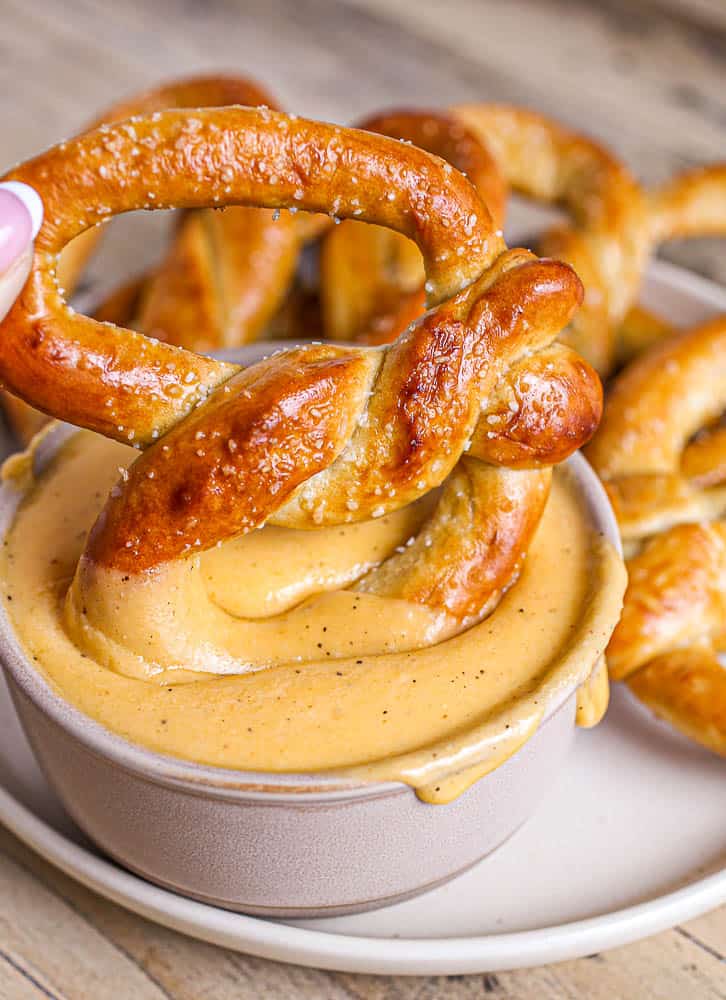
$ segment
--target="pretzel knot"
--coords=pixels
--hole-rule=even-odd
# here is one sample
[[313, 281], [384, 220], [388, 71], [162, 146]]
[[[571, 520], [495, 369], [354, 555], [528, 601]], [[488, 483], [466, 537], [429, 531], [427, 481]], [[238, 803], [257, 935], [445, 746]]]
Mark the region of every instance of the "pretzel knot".
[[[45, 153], [10, 175], [37, 187], [46, 205], [46, 221], [37, 239], [33, 273], [20, 299], [4, 323], [0, 352], [0, 375], [13, 391], [48, 413], [146, 450], [116, 487], [91, 533], [68, 600], [68, 612], [91, 637], [105, 603], [123, 601], [126, 582], [178, 575], [198, 565], [198, 553], [266, 523], [308, 528], [376, 517], [405, 507], [441, 485], [437, 503], [410, 545], [386, 559], [354, 583], [359, 590], [420, 603], [439, 611], [447, 634], [488, 611], [516, 577], [547, 498], [552, 466], [589, 438], [601, 414], [600, 384], [584, 363], [567, 351], [565, 369], [591, 398], [569, 423], [565, 409], [538, 394], [538, 383], [555, 339], [581, 301], [581, 284], [568, 265], [506, 248], [473, 186], [449, 164], [415, 147], [382, 136], [303, 120], [269, 111], [238, 108], [166, 112], [104, 127]], [[315, 344], [287, 350], [244, 370], [72, 313], [53, 278], [57, 255], [70, 238], [118, 213], [140, 208], [223, 206], [229, 204], [331, 213], [393, 228], [416, 242], [423, 256], [429, 312], [391, 345], [377, 348]], [[521, 365], [517, 393], [502, 390], [503, 376], [514, 363]], [[171, 645], [153, 655], [160, 666], [179, 665]], [[507, 425], [528, 398], [527, 424]], [[238, 659], [221, 669], [242, 670]]]
[[724, 650], [726, 598], [726, 525], [720, 519], [726, 511], [726, 432], [719, 421], [726, 407], [726, 321], [722, 317], [674, 338], [637, 358], [614, 382], [600, 430], [586, 452], [612, 500], [623, 538], [632, 555], [623, 615], [607, 652], [612, 677], [626, 680], [638, 697], [682, 731], [715, 751], [726, 754], [726, 672], [717, 659], [717, 650]]

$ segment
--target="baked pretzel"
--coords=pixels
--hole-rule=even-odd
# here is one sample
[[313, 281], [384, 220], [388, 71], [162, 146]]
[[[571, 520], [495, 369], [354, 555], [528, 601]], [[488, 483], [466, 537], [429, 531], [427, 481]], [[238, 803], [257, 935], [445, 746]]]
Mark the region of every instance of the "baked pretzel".
[[726, 320], [722, 317], [672, 338], [639, 356], [615, 379], [610, 389], [602, 423], [586, 454], [603, 481], [614, 508], [624, 542], [631, 545], [675, 524], [722, 516], [726, 509], [726, 441], [722, 428], [712, 426], [726, 409]]
[[615, 380], [608, 397], [601, 427], [586, 452], [611, 498], [626, 547], [631, 553], [623, 615], [607, 650], [611, 677], [627, 681], [634, 693], [657, 713], [686, 734], [719, 753], [726, 753], [726, 673], [716, 657], [726, 635], [726, 524], [712, 520], [726, 513], [726, 433], [716, 422], [726, 408], [726, 319], [720, 318], [657, 345], [633, 361]]
[[585, 285], [585, 301], [562, 340], [571, 345], [604, 376], [611, 371], [617, 358], [624, 361], [666, 331], [638, 314], [628, 314], [635, 303], [647, 264], [657, 245], [675, 238], [705, 236], [726, 232], [726, 165], [720, 164], [685, 172], [655, 191], [646, 193], [612, 153], [599, 144], [535, 112], [500, 105], [472, 104], [456, 106], [452, 112], [490, 147], [511, 189], [527, 196], [563, 206], [571, 217], [571, 224], [552, 228], [538, 243], [541, 252], [570, 262]]
[[[392, 230], [349, 220], [327, 232], [320, 249], [320, 293], [324, 334], [331, 339], [378, 345], [392, 342], [420, 316], [425, 307], [424, 278], [421, 255], [414, 243]], [[475, 433], [477, 449], [489, 461], [515, 468], [555, 464], [571, 453], [572, 440], [586, 440], [598, 420], [592, 404], [600, 398], [593, 371], [573, 350], [559, 344], [511, 366], [485, 405], [487, 419], [480, 422]], [[394, 111], [365, 118], [358, 127], [415, 145], [443, 158], [467, 176], [486, 203], [495, 226], [502, 226], [506, 192], [501, 175], [485, 145], [451, 115], [428, 111]]]
[[[233, 347], [257, 338], [279, 305], [292, 278], [303, 230], [288, 213], [276, 223], [270, 211], [249, 207], [234, 207], [222, 213], [204, 209], [188, 212], [181, 219], [166, 258], [151, 275], [125, 286], [100, 308], [101, 317], [132, 324], [149, 335], [199, 351]], [[105, 110], [97, 119], [94, 127], [140, 114], [148, 114], [169, 108], [239, 105], [276, 107], [268, 93], [247, 78], [226, 76], [206, 76], [177, 80], [131, 97]], [[61, 287], [72, 292], [89, 254], [96, 245], [101, 230], [93, 226], [71, 242], [62, 252], [57, 274]], [[18, 437], [26, 443], [46, 420], [22, 401], [4, 393], [3, 407]]]
[[[296, 119], [266, 110], [234, 109], [178, 113], [172, 111], [105, 127], [40, 156], [11, 174], [40, 190], [48, 211], [36, 244], [33, 273], [20, 299], [5, 321], [0, 349], [0, 374], [16, 392], [53, 415], [147, 449], [113, 492], [89, 539], [68, 601], [83, 616], [106, 595], [119, 600], [130, 577], [178, 572], [194, 554], [267, 522], [307, 528], [384, 515], [444, 484], [437, 506], [412, 543], [358, 582], [358, 588], [426, 604], [461, 625], [489, 609], [516, 577], [547, 497], [551, 468], [506, 469], [495, 467], [498, 432], [497, 413], [482, 413], [490, 397], [501, 407], [496, 391], [507, 367], [548, 348], [581, 300], [581, 284], [569, 266], [505, 247], [474, 187], [448, 164], [418, 149], [379, 135]], [[195, 207], [228, 203], [333, 212], [393, 228], [416, 241], [424, 257], [430, 312], [392, 345], [375, 349], [316, 344], [280, 353], [245, 371], [72, 313], [55, 285], [54, 266], [59, 249], [85, 227], [134, 208]], [[552, 451], [565, 454], [582, 444], [583, 430], [557, 426]], [[591, 424], [600, 416], [599, 384], [592, 377]], [[546, 438], [546, 412], [539, 412], [538, 431]]]
[[636, 696], [679, 730], [715, 752], [726, 755], [726, 670], [719, 661], [717, 652], [726, 650], [726, 525], [722, 521], [678, 525], [653, 538], [629, 563], [629, 581], [621, 620], [608, 647], [608, 662], [612, 678], [626, 681]]

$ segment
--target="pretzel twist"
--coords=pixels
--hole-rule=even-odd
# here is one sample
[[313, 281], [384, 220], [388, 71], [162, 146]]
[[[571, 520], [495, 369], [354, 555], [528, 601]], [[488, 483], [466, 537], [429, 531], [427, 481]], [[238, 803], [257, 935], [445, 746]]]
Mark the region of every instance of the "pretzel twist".
[[[102, 128], [40, 155], [6, 177], [34, 185], [43, 194], [47, 218], [37, 238], [33, 273], [20, 299], [5, 321], [0, 356], [0, 375], [10, 389], [47, 412], [121, 440], [150, 444], [236, 369], [164, 344], [152, 344], [140, 334], [112, 329], [71, 311], [64, 301], [55, 278], [56, 257], [65, 244], [87, 228], [107, 222], [114, 214], [138, 209], [238, 204], [361, 214], [380, 224], [396, 226], [420, 244], [428, 264], [430, 304], [442, 301], [478, 275], [500, 251], [503, 243], [476, 220], [487, 212], [468, 183], [453, 176], [453, 170], [412, 147], [328, 125], [299, 121], [268, 111], [231, 108], [223, 111], [167, 112]], [[451, 249], [447, 228], [461, 234], [464, 256]]]
[[[491, 399], [486, 425], [505, 403], [496, 390], [509, 365], [525, 362], [546, 352], [581, 300], [581, 285], [569, 266], [505, 247], [473, 187], [445, 161], [382, 136], [308, 122], [267, 111], [235, 109], [164, 113], [101, 129], [39, 157], [12, 175], [38, 187], [50, 211], [37, 241], [34, 271], [20, 300], [5, 322], [0, 350], [0, 374], [19, 392], [55, 415], [141, 447], [161, 438], [138, 459], [114, 491], [91, 533], [68, 599], [68, 612], [91, 635], [93, 615], [108, 594], [118, 602], [129, 579], [179, 573], [198, 552], [266, 523], [308, 528], [374, 517], [398, 510], [442, 484], [438, 504], [409, 548], [393, 555], [355, 584], [361, 590], [426, 604], [459, 626], [491, 608], [517, 575], [547, 498], [551, 468], [503, 469], [485, 463], [493, 455], [482, 419], [482, 403]], [[431, 311], [392, 345], [376, 348], [316, 344], [283, 352], [243, 371], [75, 314], [67, 308], [54, 282], [53, 266], [60, 247], [85, 226], [134, 208], [195, 207], [228, 202], [331, 212], [394, 228], [416, 241], [423, 254]], [[551, 429], [556, 453], [567, 454], [582, 442], [582, 430], [563, 424]], [[532, 431], [547, 437], [547, 412], [543, 402]], [[592, 415], [599, 415], [599, 385], [593, 383]]]
[[[586, 442], [599, 421], [601, 398], [596, 373], [573, 350], [561, 345], [555, 345], [533, 358], [516, 361], [502, 373], [496, 391], [482, 403], [482, 417], [475, 432], [474, 445], [478, 458], [517, 469], [556, 464], [571, 453], [573, 441]], [[394, 231], [347, 220], [326, 234], [320, 250], [320, 283], [323, 330], [330, 339], [377, 344], [391, 343], [420, 315], [424, 307], [424, 276], [420, 253], [411, 242]], [[475, 134], [448, 113], [396, 110], [365, 118], [358, 127], [416, 145], [443, 158], [466, 175], [487, 204], [495, 226], [502, 226], [506, 193], [502, 176], [486, 145]]]
[[661, 343], [636, 359], [617, 377], [609, 395], [601, 428], [586, 452], [611, 498], [626, 546], [634, 553], [628, 562], [629, 580], [622, 618], [608, 647], [608, 662], [613, 679], [626, 680], [635, 694], [674, 726], [716, 752], [726, 754], [726, 672], [717, 659], [717, 650], [724, 648], [726, 600], [726, 524], [705, 519], [720, 518], [726, 511], [726, 438], [722, 428], [707, 429], [726, 410], [726, 320], [720, 318]]

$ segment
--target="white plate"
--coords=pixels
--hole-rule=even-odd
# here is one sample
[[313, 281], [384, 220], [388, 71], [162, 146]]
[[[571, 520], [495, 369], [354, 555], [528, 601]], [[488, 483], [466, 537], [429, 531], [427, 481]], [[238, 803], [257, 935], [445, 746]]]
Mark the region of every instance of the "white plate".
[[[102, 856], [72, 824], [42, 777], [17, 721], [4, 684], [0, 684], [0, 818], [16, 835], [65, 872], [101, 894], [150, 919], [202, 939], [267, 958], [332, 969], [373, 973], [446, 974], [481, 972], [546, 963], [585, 955], [647, 936], [726, 902], [726, 768], [723, 761], [679, 737], [653, 718], [622, 689], [616, 691], [605, 722], [594, 731], [577, 733], [575, 747], [553, 793], [530, 822], [490, 857], [445, 886], [404, 903], [357, 916], [313, 921], [278, 922], [243, 916], [188, 900], [147, 883]], [[680, 323], [696, 323], [726, 308], [726, 293], [709, 282], [659, 262], [652, 267], [642, 300]]]

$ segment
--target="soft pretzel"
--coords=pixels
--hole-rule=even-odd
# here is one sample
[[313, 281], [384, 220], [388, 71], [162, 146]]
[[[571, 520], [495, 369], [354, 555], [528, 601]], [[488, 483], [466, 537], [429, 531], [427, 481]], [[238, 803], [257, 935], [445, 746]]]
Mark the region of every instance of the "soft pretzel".
[[[444, 482], [464, 452], [478, 459], [475, 430], [481, 421], [481, 401], [511, 358], [548, 345], [576, 307], [580, 287], [571, 270], [558, 262], [539, 261], [526, 251], [509, 251], [501, 255], [477, 282], [434, 311], [393, 345], [376, 349], [314, 345], [283, 352], [234, 376], [202, 406], [169, 431], [161, 442], [136, 462], [91, 539], [89, 550], [94, 560], [121, 569], [145, 569], [177, 558], [196, 546], [202, 549], [267, 521], [292, 527], [311, 527], [363, 519], [397, 510]], [[534, 497], [541, 493], [541, 472], [523, 469], [519, 481], [537, 483]], [[569, 437], [570, 451], [580, 442]]]
[[[676, 175], [663, 185], [647, 193], [650, 236], [654, 246], [672, 239], [726, 235], [726, 164], [714, 164], [685, 171]], [[635, 304], [626, 314], [619, 329], [617, 339], [617, 361], [619, 366], [624, 365], [648, 348], [676, 332], [671, 323]]]
[[[206, 210], [189, 211], [180, 222], [166, 258], [147, 280], [140, 279], [120, 289], [100, 310], [102, 319], [119, 319], [148, 334], [200, 352], [235, 346], [256, 338], [280, 304], [292, 277], [303, 231], [288, 213], [276, 223], [269, 210], [236, 206], [223, 213]], [[246, 77], [204, 76], [176, 80], [133, 96], [106, 109], [96, 120], [96, 126], [169, 108], [220, 106], [234, 104], [276, 107], [268, 93]], [[62, 251], [58, 268], [59, 285], [69, 293], [74, 289], [81, 270], [101, 233], [95, 226], [71, 241]], [[5, 394], [3, 406], [19, 438], [27, 442], [41, 427], [45, 418], [21, 401]]]
[[[330, 209], [368, 216], [374, 222], [395, 225], [418, 242], [427, 258], [431, 304], [444, 300], [480, 274], [502, 248], [501, 240], [481, 221], [482, 205], [469, 183], [455, 179], [452, 168], [415, 149], [357, 131], [351, 135], [335, 126], [304, 122], [267, 111], [233, 108], [223, 111], [171, 112], [105, 127], [49, 151], [7, 175], [34, 185], [43, 194], [47, 218], [37, 238], [33, 273], [19, 301], [5, 321], [5, 336], [0, 347], [0, 373], [9, 389], [53, 413], [121, 440], [150, 443], [236, 370], [164, 344], [153, 344], [140, 334], [112, 329], [72, 312], [65, 304], [55, 276], [56, 257], [64, 245], [85, 229], [106, 222], [116, 213], [135, 209], [259, 203], [268, 208]], [[460, 234], [465, 253], [459, 256], [446, 233], [449, 227]], [[422, 198], [422, 178], [429, 185]]]
[[624, 541], [633, 543], [677, 523], [721, 516], [726, 510], [726, 436], [720, 428], [711, 431], [710, 426], [726, 410], [726, 319], [721, 317], [658, 345], [636, 359], [613, 381], [600, 428], [585, 453], [603, 481], [613, 504]]
[[[604, 375], [610, 373], [617, 358], [624, 361], [665, 331], [652, 322], [644, 322], [642, 314], [628, 315], [634, 305], [649, 258], [658, 245], [674, 238], [712, 235], [726, 232], [726, 166], [721, 164], [684, 172], [653, 192], [645, 192], [613, 154], [599, 144], [535, 112], [500, 105], [470, 104], [455, 107], [452, 111], [490, 147], [512, 189], [527, 196], [562, 205], [572, 218], [570, 224], [550, 229], [538, 244], [541, 252], [568, 261], [575, 269], [585, 285], [585, 303], [563, 338]], [[620, 328], [625, 321], [621, 344]]]
[[608, 647], [608, 662], [612, 678], [627, 681], [634, 693], [657, 713], [685, 734], [717, 752], [726, 756], [726, 671], [717, 658], [717, 651], [726, 647], [726, 525], [721, 522], [678, 525], [655, 537], [629, 563], [629, 581], [621, 620]]
[[[56, 415], [142, 447], [160, 439], [139, 458], [113, 493], [90, 536], [69, 597], [69, 614], [81, 615], [83, 630], [94, 632], [88, 616], [105, 600], [123, 599], [126, 580], [187, 572], [185, 557], [195, 554], [266, 522], [306, 528], [374, 517], [405, 506], [443, 483], [436, 507], [411, 546], [418, 558], [397, 553], [359, 582], [358, 587], [438, 608], [447, 628], [482, 614], [515, 579], [547, 497], [550, 468], [513, 470], [487, 466], [489, 433], [476, 433], [485, 402], [508, 367], [548, 348], [580, 302], [581, 285], [569, 266], [505, 247], [473, 187], [446, 162], [388, 138], [261, 111], [236, 108], [183, 114], [168, 112], [99, 130], [29, 162], [12, 175], [38, 186], [51, 210], [37, 241], [34, 271], [21, 300], [6, 320], [0, 354], [0, 372], [14, 388]], [[333, 212], [393, 227], [416, 241], [423, 253], [431, 311], [394, 344], [379, 349], [314, 345], [285, 352], [243, 371], [71, 313], [52, 280], [56, 253], [84, 226], [135, 207], [193, 207], [226, 202]], [[566, 432], [565, 453], [581, 444], [581, 434]], [[124, 168], [132, 156], [139, 176]], [[599, 409], [598, 388], [590, 412]], [[153, 600], [153, 587], [139, 591]]]
[[611, 499], [627, 549], [633, 553], [628, 562], [629, 580], [622, 617], [608, 648], [608, 663], [612, 678], [627, 681], [632, 691], [658, 714], [692, 738], [720, 753], [726, 753], [726, 673], [716, 657], [726, 634], [726, 524], [706, 519], [721, 517], [726, 510], [726, 433], [716, 422], [726, 408], [726, 320], [720, 318], [658, 344], [634, 360], [613, 382], [600, 430], [586, 451]]

